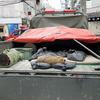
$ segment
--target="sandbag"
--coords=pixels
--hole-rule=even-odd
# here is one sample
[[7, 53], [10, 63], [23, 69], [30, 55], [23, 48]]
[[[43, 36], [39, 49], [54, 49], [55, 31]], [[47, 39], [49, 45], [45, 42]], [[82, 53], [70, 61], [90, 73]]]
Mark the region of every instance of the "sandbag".
[[49, 51], [48, 52], [47, 47], [43, 47], [43, 48], [38, 49], [36, 53], [32, 55], [32, 57], [28, 60], [32, 61], [30, 60], [36, 59], [40, 56], [47, 55], [56, 56], [60, 56], [65, 57], [66, 56], [66, 52], [65, 51], [61, 51], [55, 52]]
[[51, 64], [61, 63], [61, 64], [65, 63], [65, 61], [64, 57], [58, 56], [46, 55], [42, 56], [41, 56], [37, 58], [37, 62], [39, 62]]
[[51, 64], [38, 62], [33, 60], [34, 61], [31, 61], [32, 68], [33, 70], [40, 69], [48, 69], [52, 68], [64, 71], [75, 68], [76, 66], [76, 64], [74, 63], [68, 63], [68, 62], [64, 64], [60, 63], [55, 64]]
[[85, 53], [82, 51], [70, 50], [69, 49], [67, 56], [67, 57], [69, 60], [78, 61], [84, 61], [84, 60], [86, 57], [86, 53]]
[[54, 64], [53, 63], [52, 68], [57, 69], [59, 69], [63, 71], [66, 71], [66, 67], [65, 64], [57, 63], [58, 64]]
[[59, 70], [65, 71], [69, 69], [72, 69], [76, 67], [76, 64], [74, 63], [64, 63], [66, 64], [56, 63], [58, 64], [53, 64], [52, 67], [56, 69], [61, 69]]
[[67, 55], [66, 51], [59, 51], [55, 53], [57, 54], [55, 55], [59, 56], [66, 57]]
[[4, 52], [0, 54], [0, 65], [5, 66], [13, 65], [14, 64], [18, 62], [18, 61], [23, 59], [23, 54], [18, 51], [14, 49], [8, 49], [4, 50]]
[[55, 56], [57, 55], [53, 52], [49, 51], [47, 51], [47, 49], [48, 48], [44, 47], [39, 49], [38, 50], [35, 54], [34, 53], [30, 59], [31, 60], [36, 59], [40, 56], [47, 55], [51, 55]]
[[35, 63], [32, 65], [32, 69], [35, 69], [33, 70], [38, 69], [47, 69], [51, 68], [51, 65], [47, 63]]

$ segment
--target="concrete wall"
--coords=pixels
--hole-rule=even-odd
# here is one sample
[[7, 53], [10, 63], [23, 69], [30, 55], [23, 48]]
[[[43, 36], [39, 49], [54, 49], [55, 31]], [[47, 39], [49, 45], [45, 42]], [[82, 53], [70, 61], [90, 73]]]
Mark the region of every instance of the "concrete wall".
[[87, 0], [87, 8], [96, 7], [96, 6], [100, 6], [100, 0]]
[[[22, 17], [20, 18], [30, 17], [28, 15], [28, 11], [31, 11], [33, 17], [35, 11], [33, 11], [35, 10], [26, 4], [24, 3], [19, 3], [17, 4], [5, 6], [0, 6], [0, 17], [11, 17], [9, 18], [14, 17]], [[28, 1], [30, 2], [26, 1], [32, 6], [34, 6], [34, 4], [35, 0], [31, 1]]]
[[[23, 10], [24, 10], [24, 15], [28, 18], [31, 19], [35, 15], [35, 0], [32, 1], [27, 1], [28, 4], [31, 5], [29, 6], [27, 4], [23, 3]], [[31, 15], [28, 15], [28, 12], [31, 12]], [[32, 6], [31, 8], [30, 6]], [[33, 8], [32, 8], [33, 7]]]
[[98, 35], [100, 35], [100, 22], [98, 21], [96, 22], [89, 22], [89, 30], [95, 34]]
[[87, 13], [98, 12], [100, 12], [100, 0], [89, 0], [91, 1], [87, 1]]
[[0, 17], [23, 17], [24, 15], [23, 8], [23, 4], [22, 3], [18, 3], [20, 4], [16, 4], [7, 6], [0, 6]]
[[[91, 6], [89, 7], [88, 5], [87, 9], [88, 7], [87, 12], [88, 13], [100, 12], [100, 0], [91, 0], [90, 3], [91, 1]], [[92, 21], [94, 22], [89, 22], [89, 30], [93, 32], [93, 33], [98, 35], [99, 34], [100, 36], [100, 21]], [[92, 14], [94, 15], [92, 16], [97, 16], [97, 15]], [[100, 16], [98, 14], [99, 18]]]
[[92, 7], [100, 6], [100, 0], [92, 0]]
[[96, 7], [93, 8], [93, 7], [87, 9], [87, 13], [100, 12], [100, 7], [98, 6]]

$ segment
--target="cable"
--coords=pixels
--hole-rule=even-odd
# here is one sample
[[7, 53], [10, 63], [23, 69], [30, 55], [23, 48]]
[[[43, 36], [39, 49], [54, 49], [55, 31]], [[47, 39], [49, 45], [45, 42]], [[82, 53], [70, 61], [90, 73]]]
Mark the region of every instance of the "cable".
[[0, 6], [6, 6], [16, 4], [21, 3], [21, 1], [17, 2], [13, 2], [4, 4], [0, 4]]
[[11, 2], [16, 2], [17, 1], [18, 2], [22, 0], [0, 0], [0, 2], [8, 2], [6, 3]]
[[[23, 2], [35, 10], [36, 10], [40, 12], [40, 10], [38, 10], [36, 8], [30, 5], [29, 3], [26, 2], [26, 0], [20, 0], [16, 2], [14, 1], [14, 2], [10, 2], [7, 0], [7, 3], [5, 3], [6, 1], [0, 1], [0, 2], [2, 2], [2, 4], [0, 3], [0, 6], [8, 6], [8, 5], [13, 5], [14, 4], [20, 3]], [[28, 2], [29, 0], [27, 0]], [[4, 4], [5, 3], [5, 4]]]
[[[30, 0], [18, 0], [17, 2], [14, 1], [14, 2], [10, 2], [7, 0], [7, 3], [4, 4], [4, 2], [6, 2], [6, 1], [0, 1], [0, 2], [2, 2], [2, 4], [0, 3], [0, 6], [8, 6], [9, 5], [17, 4], [23, 2], [36, 11], [38, 11], [38, 13], [41, 13], [41, 10], [37, 10], [35, 7], [31, 6], [28, 2], [25, 1], [30, 1]], [[8, 3], [9, 2], [9, 3]]]
[[23, 2], [32, 8], [36, 11], [40, 12], [41, 14], [41, 10], [37, 10], [36, 8], [32, 6], [24, 0], [22, 0]]
[[[23, 2], [23, 0], [17, 0], [9, 1], [11, 0], [7, 1], [9, 0], [5, 1], [7, 0], [3, 1], [0, 1], [0, 6], [6, 6], [15, 4]], [[30, 0], [26, 0], [28, 1]]]
[[5, 0], [4, 1], [0, 1], [0, 3], [1, 5], [11, 3], [15, 3], [20, 1], [22, 0], [6, 0], [8, 1]]
[[26, 3], [26, 4], [35, 10], [36, 9], [24, 0], [21, 1], [25, 3]]

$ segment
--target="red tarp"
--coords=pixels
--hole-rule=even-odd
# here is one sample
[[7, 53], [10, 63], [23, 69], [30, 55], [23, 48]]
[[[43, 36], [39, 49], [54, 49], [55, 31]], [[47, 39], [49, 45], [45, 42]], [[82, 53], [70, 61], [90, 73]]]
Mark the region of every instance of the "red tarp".
[[28, 42], [33, 43], [48, 42], [52, 42], [56, 40], [70, 40], [74, 39], [85, 42], [89, 43], [93, 43], [100, 42], [100, 37], [98, 37], [94, 35], [89, 31], [85, 29], [70, 28], [63, 26], [58, 26], [56, 27], [48, 27], [44, 28], [30, 29], [28, 30], [24, 33], [18, 37], [13, 41], [18, 42]]

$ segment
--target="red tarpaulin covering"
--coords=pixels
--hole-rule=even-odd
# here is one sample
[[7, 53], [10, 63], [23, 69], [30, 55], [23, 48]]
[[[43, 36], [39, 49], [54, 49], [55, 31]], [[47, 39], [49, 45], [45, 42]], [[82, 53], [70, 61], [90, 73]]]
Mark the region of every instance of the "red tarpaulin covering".
[[24, 33], [18, 37], [13, 41], [18, 42], [28, 42], [33, 43], [48, 42], [52, 42], [56, 40], [70, 40], [74, 39], [85, 42], [89, 43], [93, 43], [100, 42], [100, 37], [98, 37], [94, 35], [89, 31], [85, 29], [70, 28], [63, 26], [58, 26], [56, 27], [48, 27], [44, 28], [30, 29], [28, 30]]

